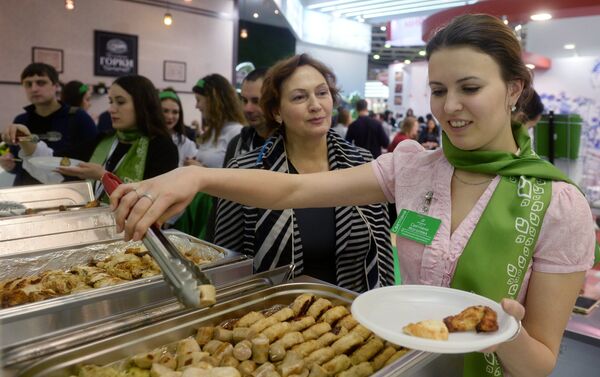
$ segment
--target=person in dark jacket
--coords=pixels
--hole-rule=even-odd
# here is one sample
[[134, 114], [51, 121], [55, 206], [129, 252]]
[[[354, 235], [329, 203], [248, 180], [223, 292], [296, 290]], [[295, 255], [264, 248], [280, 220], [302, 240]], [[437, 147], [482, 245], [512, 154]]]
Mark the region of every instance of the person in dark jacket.
[[[42, 63], [32, 63], [25, 68], [21, 75], [21, 83], [31, 104], [24, 108], [26, 112], [18, 115], [2, 134], [2, 140], [11, 146], [10, 153], [0, 157], [0, 164], [5, 171], [15, 174], [14, 186], [45, 183], [36, 179], [27, 171], [28, 167], [14, 161], [15, 156], [26, 160], [32, 157], [45, 157], [54, 156], [81, 159], [86, 155], [84, 145], [96, 138], [97, 130], [93, 120], [83, 109], [72, 107], [57, 100], [56, 95], [59, 85], [59, 77], [57, 71], [52, 66]], [[33, 134], [45, 134], [51, 131], [60, 133], [60, 140], [37, 142], [19, 141], [17, 136], [27, 136]]]
[[348, 130], [346, 136], [346, 140], [358, 146], [366, 149], [370, 151], [374, 158], [377, 158], [382, 152], [382, 148], [387, 148], [389, 144], [389, 139], [385, 132], [381, 123], [376, 120], [369, 117], [368, 105], [366, 100], [362, 99], [357, 101], [356, 105], [356, 109], [358, 113], [358, 118], [348, 126]]

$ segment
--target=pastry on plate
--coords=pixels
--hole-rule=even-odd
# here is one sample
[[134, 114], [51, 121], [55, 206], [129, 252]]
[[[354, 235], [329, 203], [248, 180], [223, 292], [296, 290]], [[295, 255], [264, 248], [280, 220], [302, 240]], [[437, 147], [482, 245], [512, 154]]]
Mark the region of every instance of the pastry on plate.
[[431, 339], [438, 340], [448, 340], [448, 336], [449, 332], [444, 322], [440, 320], [425, 320], [415, 323], [411, 323], [403, 327], [403, 330], [406, 334], [418, 337]]

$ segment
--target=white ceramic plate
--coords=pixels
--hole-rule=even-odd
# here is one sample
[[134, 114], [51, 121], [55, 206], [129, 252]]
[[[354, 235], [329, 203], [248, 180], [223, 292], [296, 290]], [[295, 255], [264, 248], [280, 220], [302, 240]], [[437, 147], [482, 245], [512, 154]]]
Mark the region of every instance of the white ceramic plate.
[[[437, 353], [465, 353], [478, 351], [507, 340], [513, 336], [518, 330], [518, 323], [515, 318], [506, 314], [499, 304], [485, 297], [468, 292], [443, 287], [416, 285], [403, 285], [397, 286], [378, 288], [359, 295], [354, 301], [351, 308], [352, 313], [356, 320], [379, 336], [391, 342], [408, 348]], [[421, 338], [405, 334], [402, 329], [406, 325], [424, 320], [441, 320], [448, 316], [457, 314], [466, 308], [473, 305], [486, 305], [495, 310], [498, 315], [499, 330], [491, 333], [462, 332], [450, 333], [448, 340], [436, 340]]]
[[[59, 167], [62, 157], [53, 157], [49, 156], [47, 157], [33, 157], [29, 159], [29, 163], [38, 169], [53, 170]], [[84, 161], [77, 160], [70, 157], [70, 167], [76, 166]]]

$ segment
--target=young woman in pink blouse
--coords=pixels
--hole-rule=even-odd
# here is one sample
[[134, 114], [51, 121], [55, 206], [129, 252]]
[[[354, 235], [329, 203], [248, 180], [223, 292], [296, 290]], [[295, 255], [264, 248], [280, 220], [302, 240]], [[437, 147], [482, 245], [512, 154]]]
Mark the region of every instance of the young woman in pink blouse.
[[[140, 239], [150, 224], [167, 219], [186, 206], [198, 190], [250, 206], [275, 209], [359, 205], [389, 201], [396, 203], [396, 211], [409, 211], [442, 220], [430, 246], [398, 236], [397, 245], [404, 283], [447, 286], [474, 292], [502, 302], [504, 311], [522, 321], [523, 329], [515, 338], [484, 351], [495, 354], [474, 353], [465, 356], [465, 376], [503, 375], [524, 376], [544, 376], [550, 374], [555, 365], [563, 332], [587, 270], [592, 266], [595, 243], [591, 212], [582, 194], [561, 172], [532, 153], [527, 131], [518, 124], [511, 124], [511, 115], [527, 97], [531, 89], [531, 74], [522, 62], [520, 45], [511, 30], [495, 17], [484, 15], [464, 15], [456, 18], [429, 41], [427, 51], [432, 111], [443, 129], [442, 150], [427, 151], [415, 141], [403, 141], [392, 153], [384, 154], [371, 163], [348, 169], [313, 174], [291, 175], [258, 170], [183, 168], [153, 179], [120, 187], [111, 197], [118, 228], [125, 230], [126, 238]], [[140, 200], [135, 191], [152, 193], [157, 201]]]

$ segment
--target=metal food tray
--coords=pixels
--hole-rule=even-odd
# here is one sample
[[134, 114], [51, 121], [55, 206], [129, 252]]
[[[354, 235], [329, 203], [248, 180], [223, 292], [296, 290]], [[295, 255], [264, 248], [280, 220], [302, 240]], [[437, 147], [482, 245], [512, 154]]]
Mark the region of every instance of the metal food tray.
[[94, 200], [94, 194], [91, 183], [86, 181], [71, 182], [58, 184], [21, 186], [0, 189], [0, 201], [9, 201], [18, 202], [29, 208], [37, 208], [64, 205], [72, 205], [85, 204], [90, 201]]
[[[61, 331], [71, 331], [92, 325], [114, 315], [135, 311], [162, 303], [175, 297], [161, 275], [135, 280], [112, 286], [88, 290], [37, 302], [0, 309], [0, 324], [3, 330], [0, 340], [0, 351], [5, 352], [10, 349], [26, 347], [27, 343], [50, 337]], [[106, 245], [115, 244], [115, 238], [78, 248], [66, 247], [49, 250], [0, 254], [0, 262], [5, 272], [12, 268], [21, 272], [29, 266], [30, 275], [42, 270], [62, 268], [66, 270], [82, 261], [88, 260]], [[252, 274], [252, 260], [245, 255], [222, 248], [178, 231], [167, 231], [166, 234], [175, 234], [192, 242], [209, 246], [222, 253], [223, 257], [213, 262], [202, 265], [202, 268], [211, 279], [216, 287], [235, 281]], [[83, 254], [77, 255], [76, 250], [81, 250]]]
[[[226, 319], [238, 318], [250, 311], [265, 309], [278, 304], [288, 305], [301, 293], [311, 293], [328, 299], [335, 304], [349, 305], [358, 294], [331, 285], [318, 283], [316, 279], [301, 276], [291, 283], [270, 287], [248, 294], [225, 300], [218, 296], [216, 306], [195, 310], [127, 332], [112, 336], [61, 352], [21, 367], [16, 366], [5, 372], [7, 376], [34, 377], [68, 377], [75, 373], [75, 368], [79, 365], [89, 364], [104, 365], [116, 362], [139, 353], [146, 352], [165, 345], [171, 345], [180, 340], [195, 334], [195, 330], [201, 326], [214, 326]], [[373, 375], [375, 376], [432, 376], [441, 375], [450, 376], [455, 375], [451, 368], [457, 364], [450, 364], [440, 355], [413, 350]]]

